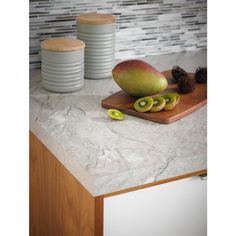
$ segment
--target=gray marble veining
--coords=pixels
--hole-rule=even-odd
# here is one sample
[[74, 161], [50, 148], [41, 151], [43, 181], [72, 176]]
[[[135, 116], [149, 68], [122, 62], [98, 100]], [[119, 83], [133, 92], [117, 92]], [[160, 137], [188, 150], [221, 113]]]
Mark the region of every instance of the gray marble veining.
[[[101, 107], [101, 100], [120, 89], [111, 79], [95, 81], [86, 79], [84, 88], [76, 92], [64, 94], [49, 92], [42, 88], [40, 81], [40, 70], [32, 70], [30, 84], [30, 129], [52, 152], [58, 159], [84, 186], [92, 195], [96, 196], [147, 183], [207, 168], [207, 107], [205, 106], [176, 122], [168, 125], [160, 124], [126, 115], [126, 120], [119, 122], [112, 120], [106, 115], [106, 110]], [[171, 54], [148, 57], [144, 59], [160, 70], [166, 70], [177, 64], [189, 71], [193, 71], [199, 66], [206, 66], [206, 51], [196, 52], [181, 54]]]

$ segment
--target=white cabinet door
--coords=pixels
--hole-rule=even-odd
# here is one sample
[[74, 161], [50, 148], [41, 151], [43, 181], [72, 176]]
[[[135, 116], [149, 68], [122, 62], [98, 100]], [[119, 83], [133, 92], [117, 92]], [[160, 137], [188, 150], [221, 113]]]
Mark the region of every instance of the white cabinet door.
[[197, 176], [164, 184], [111, 197], [104, 199], [104, 236], [207, 236], [207, 181]]

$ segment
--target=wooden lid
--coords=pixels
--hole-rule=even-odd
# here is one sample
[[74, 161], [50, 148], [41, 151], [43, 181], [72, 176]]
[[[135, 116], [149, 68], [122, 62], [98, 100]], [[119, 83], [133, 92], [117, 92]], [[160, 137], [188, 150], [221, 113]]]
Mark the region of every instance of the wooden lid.
[[45, 40], [40, 44], [42, 48], [49, 51], [62, 52], [76, 51], [81, 49], [85, 47], [85, 43], [83, 41], [76, 39], [60, 37], [61, 38], [50, 38]]
[[90, 12], [92, 13], [88, 13], [82, 14], [76, 17], [76, 20], [81, 23], [93, 25], [108, 24], [115, 22], [116, 20], [115, 16], [114, 16], [110, 14], [105, 14], [94, 12]]

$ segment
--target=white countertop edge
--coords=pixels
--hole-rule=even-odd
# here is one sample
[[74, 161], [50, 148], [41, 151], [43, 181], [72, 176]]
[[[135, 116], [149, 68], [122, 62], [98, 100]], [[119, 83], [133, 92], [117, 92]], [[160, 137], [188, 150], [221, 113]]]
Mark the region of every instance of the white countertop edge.
[[[70, 173], [71, 174], [76, 178], [91, 195], [95, 197], [96, 196], [94, 186], [94, 182], [92, 178], [79, 166], [77, 161], [72, 158], [68, 158], [68, 155], [60, 145], [55, 141], [53, 139], [44, 129], [39, 126], [36, 121], [30, 119], [30, 130], [44, 145], [48, 150], [52, 152], [52, 153], [56, 158]], [[66, 161], [70, 161], [69, 163]]]
[[[148, 184], [153, 184], [157, 183], [166, 179], [174, 178], [195, 172], [200, 171], [207, 169], [207, 165], [204, 161], [204, 163], [199, 162], [196, 158], [194, 161], [190, 161], [191, 165], [190, 167], [188, 162], [182, 162], [182, 160], [178, 158], [174, 158], [167, 161], [165, 165], [161, 167], [159, 166], [149, 166], [149, 173], [152, 173], [148, 177], [144, 175], [145, 176], [140, 175], [140, 172], [146, 172], [147, 168], [148, 167], [140, 168], [124, 172], [114, 175], [110, 182], [108, 186], [104, 184], [105, 188], [100, 187], [96, 189], [96, 196], [113, 193], [121, 191], [128, 189], [142, 186]], [[106, 179], [110, 176], [104, 176], [95, 180], [103, 182], [102, 179]], [[130, 176], [129, 182], [121, 176]], [[100, 182], [99, 186], [103, 186]], [[116, 183], [113, 185], [114, 181]]]
[[[140, 186], [148, 183], [152, 183], [160, 181], [165, 179], [183, 175], [189, 173], [206, 169], [206, 163], [200, 163], [195, 159], [194, 164], [192, 163], [190, 168], [188, 165], [189, 161], [191, 164], [191, 157], [188, 162], [181, 163], [181, 159], [180, 161], [179, 158], [174, 158], [170, 160], [167, 160], [166, 165], [157, 167], [158, 166], [150, 166], [149, 174], [148, 178], [141, 175], [141, 177], [139, 173], [141, 169], [147, 169], [145, 168], [140, 168], [111, 175], [107, 175], [94, 179], [92, 176], [85, 172], [75, 159], [67, 153], [65, 151], [54, 139], [53, 137], [49, 135], [45, 129], [41, 127], [37, 122], [31, 119], [30, 122], [30, 129], [34, 134], [52, 153], [62, 164], [70, 173], [74, 177], [78, 180], [89, 193], [94, 197], [119, 191], [126, 189]], [[104, 188], [100, 186], [103, 186], [103, 180], [109, 178], [110, 180], [110, 184]], [[128, 180], [123, 178], [123, 176], [129, 176], [130, 182], [126, 182]], [[118, 178], [121, 182], [113, 184], [115, 183], [112, 182]], [[124, 179], [126, 183], [123, 183]]]

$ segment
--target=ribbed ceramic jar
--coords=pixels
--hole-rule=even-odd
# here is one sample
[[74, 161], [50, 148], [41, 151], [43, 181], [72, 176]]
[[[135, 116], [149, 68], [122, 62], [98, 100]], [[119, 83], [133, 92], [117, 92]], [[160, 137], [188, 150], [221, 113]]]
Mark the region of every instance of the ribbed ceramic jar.
[[114, 64], [115, 44], [115, 34], [116, 20], [114, 16], [109, 14], [93, 13], [88, 13], [77, 16], [76, 20], [77, 22], [77, 38], [84, 41], [86, 45], [85, 52], [85, 78], [90, 79], [102, 79], [111, 77], [111, 72], [113, 68]]
[[41, 78], [42, 86], [46, 89], [55, 92], [72, 92], [78, 90], [83, 87], [84, 83], [84, 49], [85, 45], [83, 41], [77, 39], [65, 38], [52, 38], [46, 40], [41, 43]]

